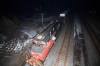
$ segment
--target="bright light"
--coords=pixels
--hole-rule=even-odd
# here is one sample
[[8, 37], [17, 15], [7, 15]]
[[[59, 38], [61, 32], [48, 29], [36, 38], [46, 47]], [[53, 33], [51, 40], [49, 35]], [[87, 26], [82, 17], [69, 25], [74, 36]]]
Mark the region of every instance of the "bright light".
[[60, 17], [65, 17], [65, 14], [60, 14]]

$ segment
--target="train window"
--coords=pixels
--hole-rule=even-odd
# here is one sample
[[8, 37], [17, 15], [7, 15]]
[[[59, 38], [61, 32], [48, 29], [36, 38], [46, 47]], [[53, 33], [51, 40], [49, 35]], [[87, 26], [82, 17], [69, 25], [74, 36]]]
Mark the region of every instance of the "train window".
[[36, 39], [41, 39], [42, 37], [42, 35], [40, 35], [36, 37], [38, 38]]
[[43, 40], [45, 38], [44, 34], [40, 35], [39, 35], [35, 38], [38, 40]]

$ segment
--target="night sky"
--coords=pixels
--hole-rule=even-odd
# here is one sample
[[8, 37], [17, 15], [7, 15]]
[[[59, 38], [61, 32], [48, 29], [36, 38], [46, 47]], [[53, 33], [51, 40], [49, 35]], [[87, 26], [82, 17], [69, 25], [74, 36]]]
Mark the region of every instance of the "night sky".
[[1, 10], [0, 14], [3, 15], [22, 15], [29, 14], [33, 14], [37, 12], [53, 13], [61, 12], [67, 9], [68, 8], [73, 8], [78, 7], [79, 9], [88, 10], [92, 10], [90, 9], [95, 10], [99, 10], [100, 6], [99, 8], [99, 2], [98, 2], [95, 0], [1, 0], [3, 1], [0, 0], [1, 1], [0, 4], [1, 4], [0, 7], [0, 12]]

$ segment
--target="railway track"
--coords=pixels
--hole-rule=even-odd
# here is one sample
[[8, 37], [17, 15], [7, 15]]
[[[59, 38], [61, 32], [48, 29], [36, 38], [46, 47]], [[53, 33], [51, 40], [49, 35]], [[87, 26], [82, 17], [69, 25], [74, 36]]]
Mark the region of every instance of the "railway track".
[[69, 47], [72, 37], [71, 38], [73, 31], [72, 33], [73, 23], [69, 20], [68, 20], [62, 29], [62, 30], [59, 36], [58, 37], [58, 38], [55, 43], [53, 47], [52, 47], [50, 52], [49, 55], [48, 55], [46, 60], [45, 61], [44, 66], [67, 66], [67, 62], [68, 60], [67, 59], [69, 51]]
[[100, 47], [99, 49], [100, 45], [99, 46], [100, 41], [99, 40], [93, 31], [90, 25], [88, 24], [86, 24], [87, 30], [88, 34], [89, 33], [94, 45], [95, 46], [97, 51], [98, 51], [99, 55], [100, 55]]
[[76, 21], [76, 36], [74, 36], [75, 38], [74, 39], [75, 43], [74, 50], [74, 57], [73, 62], [74, 60], [74, 66], [99, 66], [100, 65], [99, 61], [100, 63], [100, 55], [99, 50], [97, 44], [98, 46], [100, 42], [99, 42], [93, 32], [93, 30], [92, 32], [88, 23], [88, 21], [86, 21], [85, 17], [83, 17], [80, 19], [78, 15], [77, 15], [75, 19]]
[[53, 66], [66, 66], [67, 57], [68, 53], [69, 46], [71, 33], [72, 28], [71, 23], [68, 23], [67, 26], [66, 33], [62, 44], [60, 48], [59, 52], [57, 56], [55, 65]]
[[93, 31], [92, 31], [90, 26], [88, 26], [90, 25], [86, 23], [82, 25], [83, 30], [82, 28], [83, 32], [83, 33], [85, 41], [85, 46], [87, 50], [86, 52], [87, 58], [87, 65], [85, 66], [99, 66], [100, 65], [99, 61], [100, 63], [100, 51], [99, 46], [100, 42], [96, 37]]

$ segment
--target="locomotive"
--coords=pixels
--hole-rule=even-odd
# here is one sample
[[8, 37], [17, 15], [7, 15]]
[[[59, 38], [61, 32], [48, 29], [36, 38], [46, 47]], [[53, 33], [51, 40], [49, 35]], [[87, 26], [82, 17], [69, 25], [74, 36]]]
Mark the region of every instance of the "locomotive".
[[61, 30], [62, 24], [59, 20], [55, 20], [52, 24], [53, 25], [51, 25], [44, 31], [38, 34], [34, 37], [32, 39], [32, 43], [30, 49], [28, 50], [29, 54], [30, 55], [26, 58], [26, 62], [30, 65], [37, 66], [43, 66], [43, 63], [42, 62], [44, 61], [50, 50], [57, 38]]

